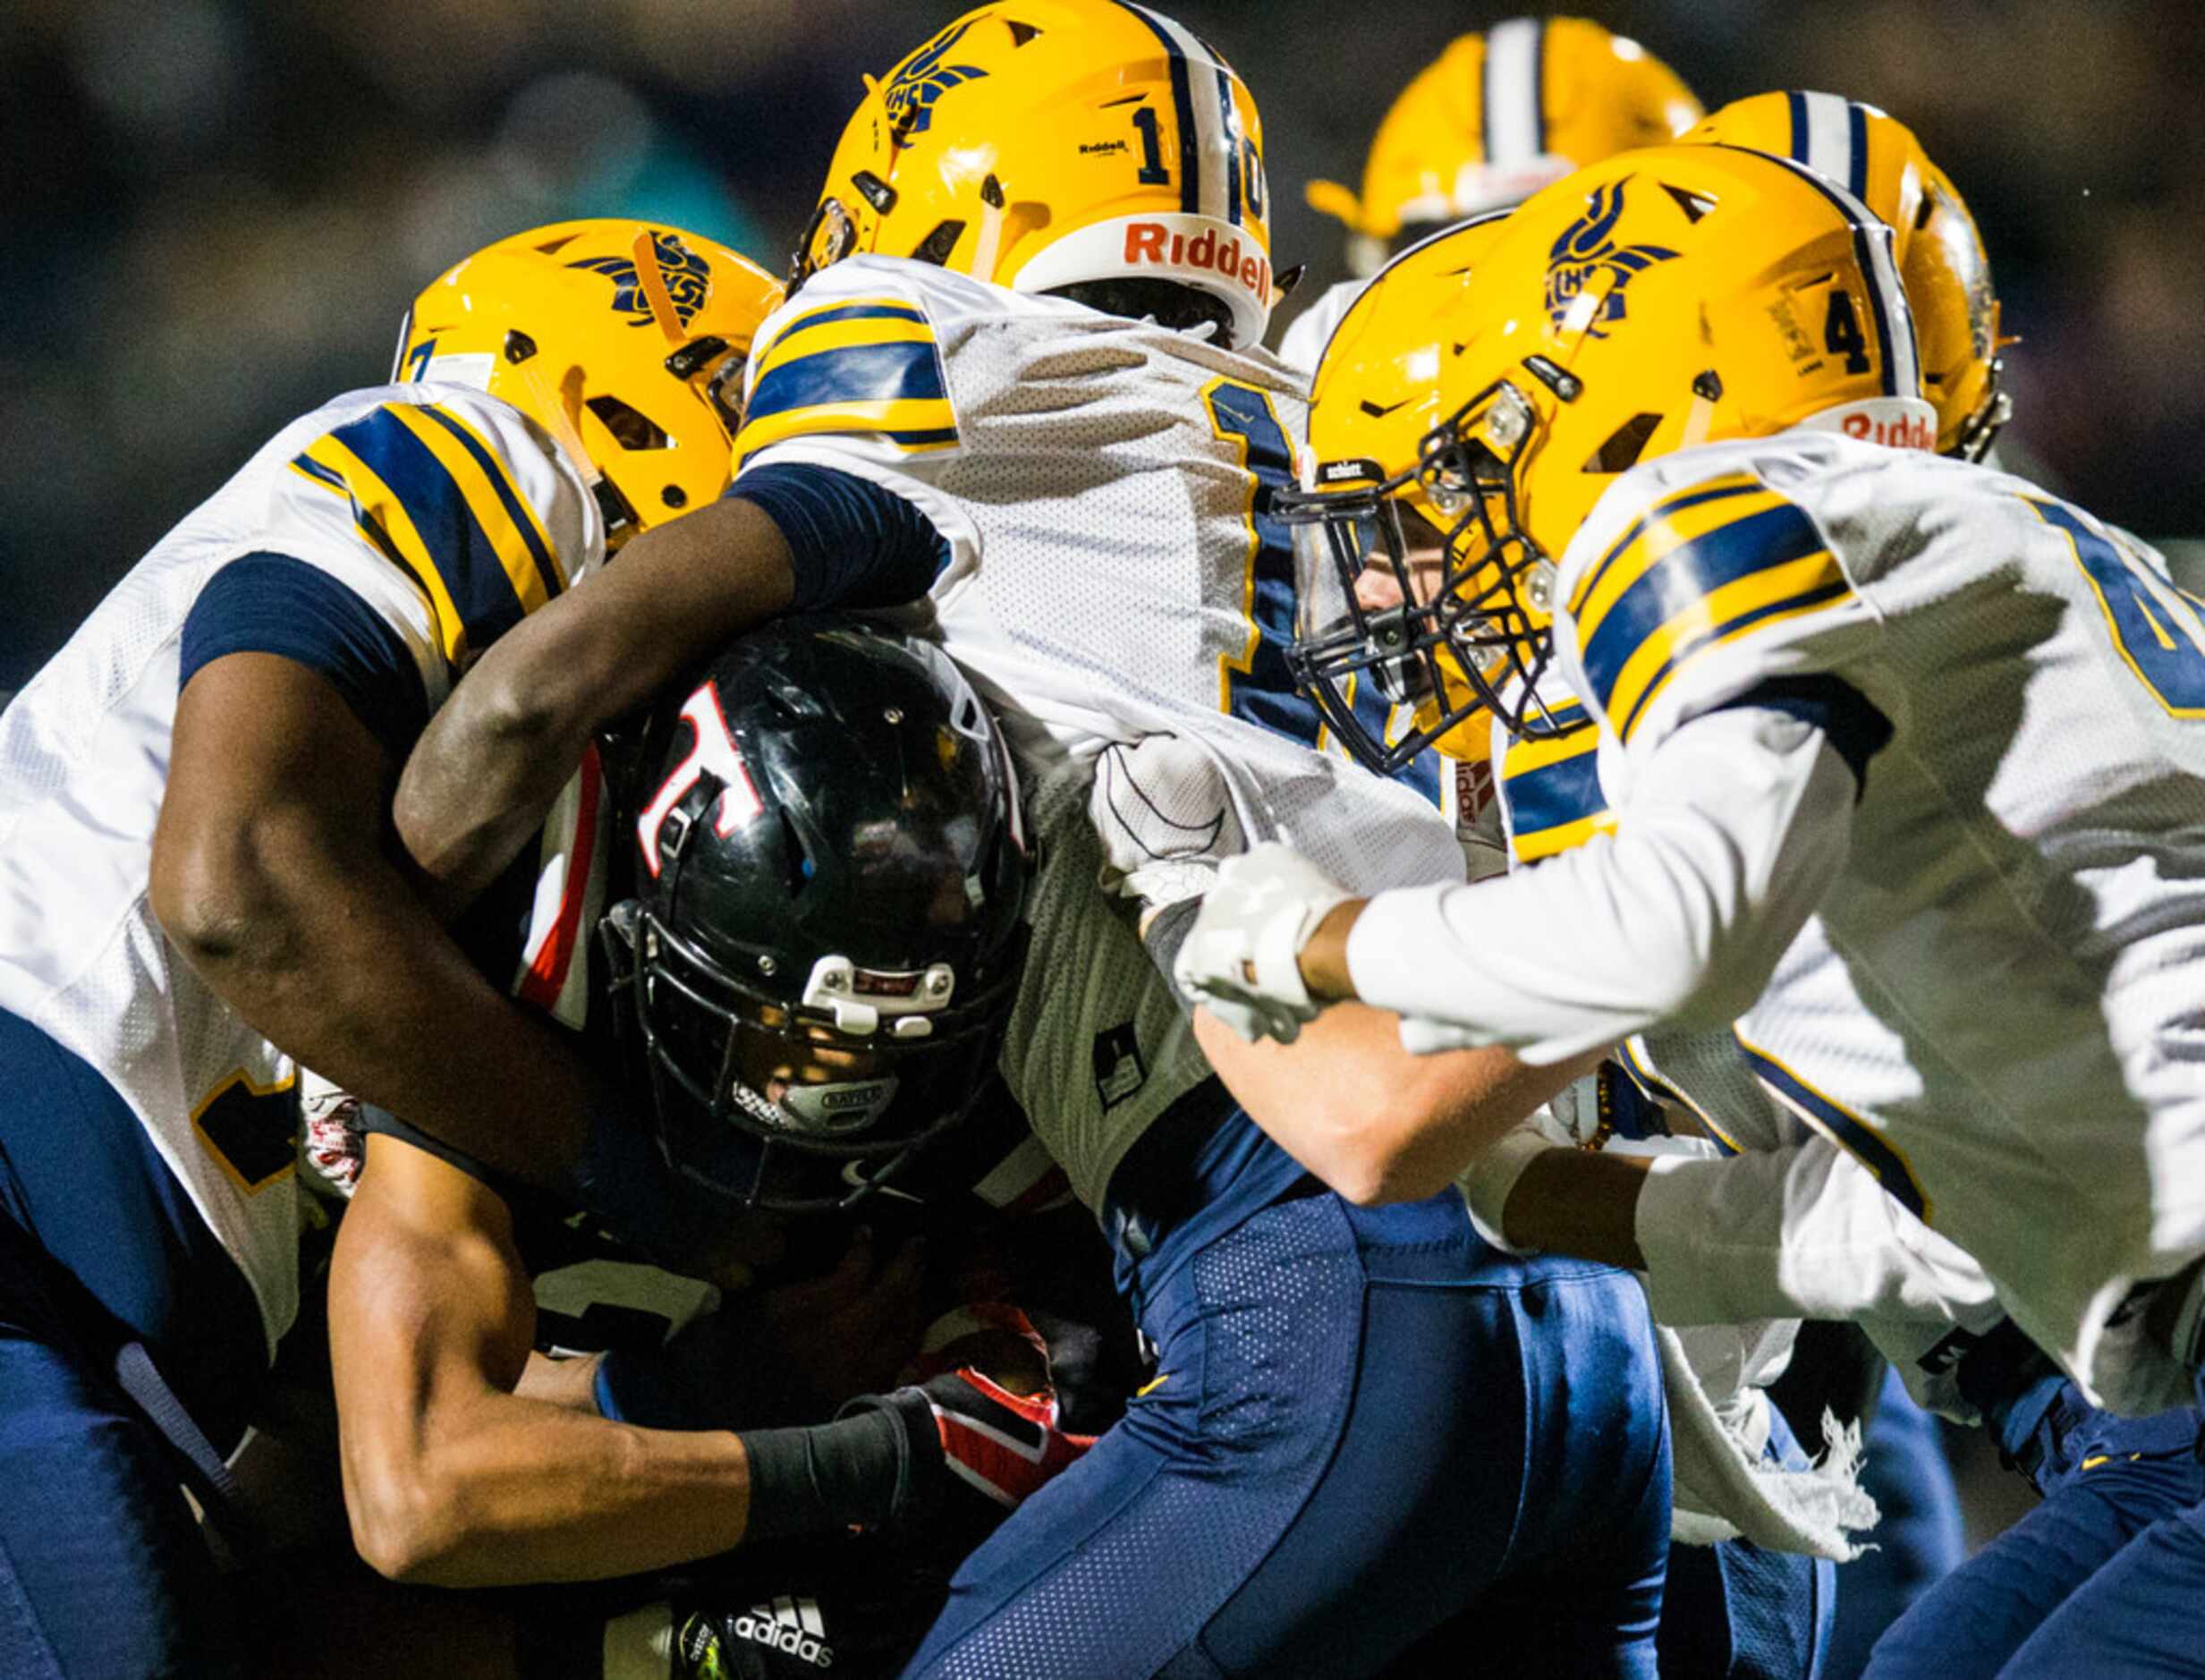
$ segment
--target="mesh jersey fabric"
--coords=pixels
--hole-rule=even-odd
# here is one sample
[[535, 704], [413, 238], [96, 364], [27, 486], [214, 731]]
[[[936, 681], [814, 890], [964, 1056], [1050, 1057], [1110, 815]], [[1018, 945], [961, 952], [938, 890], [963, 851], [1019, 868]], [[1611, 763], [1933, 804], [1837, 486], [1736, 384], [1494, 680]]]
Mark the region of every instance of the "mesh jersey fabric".
[[742, 473], [783, 462], [808, 462], [869, 478], [913, 502], [950, 545], [951, 558], [916, 620], [937, 637], [987, 695], [1037, 796], [1036, 823], [1048, 859], [1036, 890], [1034, 951], [1004, 1062], [1011, 1084], [1084, 1201], [1098, 1206], [1111, 1167], [1155, 1116], [1207, 1072], [1173, 997], [1094, 880], [1101, 860], [1081, 807], [1103, 747], [1164, 732], [1192, 738], [1216, 759], [1251, 840], [1288, 836], [1351, 887], [1463, 878], [1463, 857], [1428, 767], [1417, 785], [1373, 777], [1333, 747], [1285, 675], [1282, 642], [1336, 585], [1327, 567], [1302, 568], [1267, 497], [1292, 479], [1303, 407], [1299, 379], [1267, 355], [1228, 352], [1190, 335], [1107, 316], [1059, 299], [1024, 296], [911, 260], [863, 257], [817, 273], [761, 329], [751, 362], [754, 409], [736, 447]]
[[[2146, 1412], [2179, 1402], [2179, 1372], [2128, 1345], [2141, 1328], [2118, 1312], [2130, 1290], [2205, 1252], [2205, 662], [2199, 605], [2172, 587], [2159, 557], [2023, 480], [1982, 468], [1837, 437], [1796, 433], [1691, 451], [1636, 468], [1607, 495], [1562, 558], [1557, 646], [1565, 675], [1622, 751], [1602, 752], [1602, 785], [1619, 811], [1628, 805], [1632, 771], [1666, 736], [1768, 678], [1829, 673], [1867, 697], [1896, 732], [1869, 768], [1846, 867], [1808, 925], [1819, 947], [1796, 946], [1736, 1031], [1750, 1061], [1874, 1166], [1887, 1186], [1981, 1261], [2023, 1328], [2108, 1402]], [[1619, 590], [1641, 533], [1729, 495], [1765, 528], [1750, 542], [1717, 522], [1647, 566], [1683, 587], [1675, 612]], [[2046, 1230], [2089, 1231], [2090, 1241], [2046, 1242]]]
[[0, 1003], [98, 1068], [129, 1104], [258, 1296], [270, 1350], [296, 1311], [298, 1207], [291, 1159], [293, 1065], [178, 961], [148, 906], [152, 836], [164, 795], [177, 700], [180, 632], [201, 587], [228, 562], [249, 553], [281, 554], [314, 567], [357, 596], [414, 659], [430, 707], [439, 704], [485, 638], [585, 573], [603, 555], [598, 508], [573, 469], [516, 411], [480, 393], [447, 386], [399, 386], [351, 392], [287, 426], [132, 568], [66, 644], [0, 714]]

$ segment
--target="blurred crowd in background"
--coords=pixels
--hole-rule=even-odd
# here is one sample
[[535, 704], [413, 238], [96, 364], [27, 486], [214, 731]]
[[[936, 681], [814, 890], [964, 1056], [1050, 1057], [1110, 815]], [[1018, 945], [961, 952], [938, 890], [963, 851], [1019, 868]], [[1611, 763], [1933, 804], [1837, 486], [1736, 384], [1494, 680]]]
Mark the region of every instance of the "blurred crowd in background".
[[[404, 302], [445, 266], [496, 235], [577, 214], [658, 217], [727, 241], [779, 272], [865, 72], [880, 73], [957, 10], [894, 0], [384, 0], [300, 6], [230, 0], [7, 0], [0, 9], [0, 691], [21, 682], [142, 550], [284, 421], [339, 391], [384, 378]], [[1767, 88], [1817, 87], [1876, 103], [1913, 126], [1981, 221], [2005, 304], [2017, 444], [2045, 479], [2102, 515], [2150, 536], [2205, 532], [2205, 479], [2193, 467], [2205, 420], [2205, 126], [2194, 0], [1604, 0], [1581, 8], [1665, 56], [1710, 106]], [[1338, 228], [1301, 201], [1310, 177], [1359, 181], [1363, 150], [1393, 94], [1456, 32], [1489, 24], [1512, 8], [1320, 0], [1174, 0], [1170, 7], [1236, 63], [1266, 118], [1277, 267], [1309, 262], [1302, 301], [1344, 272]]]

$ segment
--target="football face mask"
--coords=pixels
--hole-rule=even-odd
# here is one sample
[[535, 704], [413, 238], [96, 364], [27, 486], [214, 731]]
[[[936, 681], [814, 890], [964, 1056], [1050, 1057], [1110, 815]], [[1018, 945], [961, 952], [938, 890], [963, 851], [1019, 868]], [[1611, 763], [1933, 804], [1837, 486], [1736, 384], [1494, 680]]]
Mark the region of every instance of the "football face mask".
[[[1457, 758], [1483, 758], [1484, 717], [1497, 715], [1513, 733], [1532, 738], [1557, 733], [1540, 700], [1539, 682], [1551, 662], [1550, 609], [1554, 568], [1519, 520], [1518, 469], [1531, 435], [1535, 411], [1505, 379], [1488, 387], [1420, 438], [1415, 463], [1387, 477], [1373, 462], [1339, 462], [1322, 469], [1319, 489], [1281, 497], [1281, 516], [1315, 530], [1347, 601], [1344, 615], [1301, 637], [1286, 656], [1298, 687], [1313, 700], [1332, 733], [1361, 763], [1380, 775], [1393, 775], [1432, 746]], [[1357, 697], [1366, 685], [1394, 708], [1413, 707], [1412, 725], [1396, 738]]]

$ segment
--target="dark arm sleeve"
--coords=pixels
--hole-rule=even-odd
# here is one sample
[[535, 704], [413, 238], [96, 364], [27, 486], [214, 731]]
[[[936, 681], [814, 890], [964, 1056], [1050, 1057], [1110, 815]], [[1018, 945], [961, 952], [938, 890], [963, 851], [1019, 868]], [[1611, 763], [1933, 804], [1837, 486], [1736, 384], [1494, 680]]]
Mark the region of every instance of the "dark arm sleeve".
[[742, 472], [726, 494], [752, 501], [773, 520], [791, 548], [795, 577], [793, 612], [834, 607], [879, 607], [905, 604], [923, 597], [949, 559], [949, 546], [926, 514], [908, 499], [867, 479], [824, 466], [793, 462], [759, 466]]
[[328, 573], [293, 556], [258, 551], [225, 564], [200, 590], [182, 628], [179, 690], [205, 665], [232, 653], [258, 651], [290, 658], [322, 675], [397, 762], [403, 762], [427, 722], [428, 709], [420, 668], [396, 632], [353, 591]]
[[1719, 708], [1758, 708], [1781, 712], [1821, 731], [1853, 774], [1857, 799], [1864, 792], [1870, 760], [1889, 742], [1894, 728], [1887, 717], [1856, 688], [1835, 676], [1825, 674], [1764, 680]]

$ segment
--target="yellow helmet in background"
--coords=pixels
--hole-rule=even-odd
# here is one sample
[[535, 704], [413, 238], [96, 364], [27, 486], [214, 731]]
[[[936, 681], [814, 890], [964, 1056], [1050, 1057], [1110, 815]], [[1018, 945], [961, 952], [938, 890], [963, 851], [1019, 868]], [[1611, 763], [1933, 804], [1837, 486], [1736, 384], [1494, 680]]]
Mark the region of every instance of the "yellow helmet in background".
[[[1604, 492], [1635, 462], [1709, 441], [1774, 434], [1800, 423], [1926, 450], [1935, 438], [1935, 412], [1921, 397], [1912, 332], [1887, 226], [1842, 189], [1790, 161], [1734, 148], [1672, 145], [1617, 156], [1545, 190], [1503, 219], [1443, 234], [1404, 254], [1372, 281], [1334, 335], [1314, 378], [1309, 427], [1314, 489], [1286, 499], [1286, 517], [1322, 526], [1343, 586], [1372, 599], [1367, 565], [1383, 565], [1399, 606], [1352, 606], [1346, 623], [1308, 636], [1289, 654], [1298, 682], [1359, 760], [1389, 772], [1428, 746], [1462, 742], [1476, 712], [1489, 709], [1519, 735], [1556, 734], [1539, 683], [1550, 658], [1555, 562]], [[1416, 731], [1387, 743], [1357, 725], [1347, 683], [1367, 676], [1420, 703]]]
[[1348, 264], [1358, 276], [1375, 272], [1389, 245], [1494, 209], [1512, 207], [1572, 171], [1626, 149], [1660, 143], [1679, 135], [1702, 116], [1702, 106], [1674, 72], [1636, 43], [1587, 20], [1515, 18], [1456, 38], [1403, 90], [1385, 116], [1368, 156], [1361, 197], [1336, 182], [1310, 182], [1305, 192], [1311, 206], [1344, 222], [1350, 232]]
[[745, 361], [756, 328], [782, 299], [782, 287], [756, 265], [727, 247], [696, 234], [629, 219], [600, 218], [552, 224], [493, 242], [454, 266], [419, 294], [403, 324], [394, 379], [449, 381], [487, 390], [544, 427], [591, 479], [606, 517], [608, 544], [719, 495], [729, 481]]
[[966, 13], [876, 81], [845, 128], [812, 220], [796, 252], [793, 281], [857, 251], [917, 259], [1028, 293], [1124, 281], [1170, 282], [1215, 299], [1234, 344], [1259, 343], [1274, 301], [1259, 116], [1240, 77], [1189, 30], [1160, 13], [1114, 0], [1010, 0]]
[[2010, 402], [1998, 387], [1999, 309], [1981, 236], [1963, 199], [1923, 149], [1912, 130], [1876, 107], [1822, 92], [1762, 93], [1724, 106], [1692, 130], [1685, 140], [1744, 147], [1802, 161], [1845, 187], [1894, 229], [1898, 264], [1916, 325], [1925, 395], [1938, 412], [1938, 452], [1976, 461], [1985, 454], [2010, 412]]

